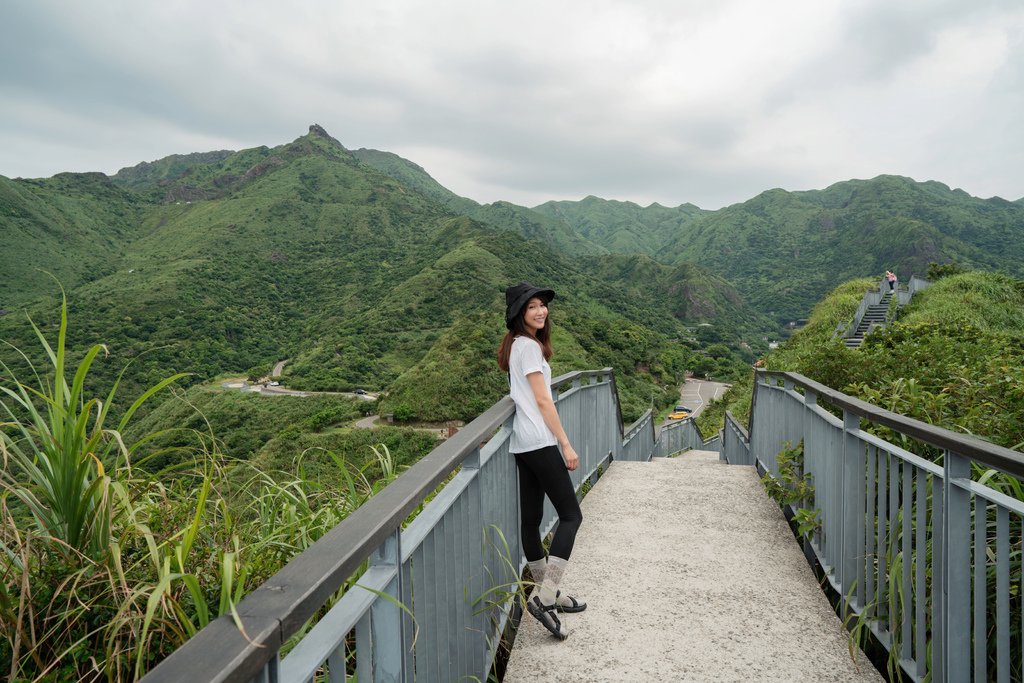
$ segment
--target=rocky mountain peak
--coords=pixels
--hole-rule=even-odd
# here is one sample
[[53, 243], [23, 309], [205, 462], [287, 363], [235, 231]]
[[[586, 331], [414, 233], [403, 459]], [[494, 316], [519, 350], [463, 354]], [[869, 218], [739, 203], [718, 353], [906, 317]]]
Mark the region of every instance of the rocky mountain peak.
[[309, 126], [309, 133], [314, 134], [325, 139], [334, 140], [323, 127], [318, 124], [314, 123]]

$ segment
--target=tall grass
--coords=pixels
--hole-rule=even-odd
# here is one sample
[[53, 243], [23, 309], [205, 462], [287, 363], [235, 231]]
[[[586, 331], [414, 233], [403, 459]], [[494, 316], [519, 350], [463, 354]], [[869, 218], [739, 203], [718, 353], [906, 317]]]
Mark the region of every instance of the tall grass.
[[[22, 354], [35, 376], [36, 387], [14, 380], [7, 385], [0, 385], [1, 406], [7, 420], [0, 424], [0, 449], [4, 462], [0, 485], [26, 506], [35, 521], [37, 534], [51, 539], [68, 555], [81, 554], [97, 561], [109, 550], [111, 524], [117, 509], [114, 484], [106, 472], [106, 468], [130, 467], [128, 450], [121, 436], [125, 426], [140, 406], [156, 392], [185, 375], [180, 374], [167, 378], [149, 389], [130, 406], [115, 429], [106, 429], [105, 423], [120, 381], [119, 377], [104, 400], [83, 397], [84, 383], [93, 362], [106, 347], [97, 344], [89, 349], [75, 371], [70, 385], [65, 376], [66, 364], [67, 307], [66, 298], [62, 304], [57, 346], [53, 349], [37, 326], [32, 326], [53, 368], [53, 376], [42, 379], [29, 359]], [[10, 368], [0, 360], [0, 367], [13, 378]]]
[[195, 467], [176, 469], [173, 477], [159, 478], [133, 466], [132, 457], [153, 435], [143, 436], [130, 445], [122, 437], [131, 418], [147, 400], [182, 376], [177, 374], [154, 385], [130, 405], [114, 429], [105, 427], [121, 377], [101, 399], [86, 397], [89, 370], [105, 349], [100, 344], [89, 348], [73, 372], [68, 369], [66, 302], [55, 346], [36, 327], [36, 333], [50, 366], [44, 371], [29, 364], [35, 384], [22, 383], [2, 362], [0, 445], [4, 457], [0, 481], [0, 665], [11, 680], [135, 680], [216, 617], [233, 613], [238, 600], [325, 533], [398, 474], [389, 450], [375, 447], [375, 459], [357, 469], [340, 454], [329, 454], [343, 484], [336, 488], [299, 476], [262, 471], [248, 463], [227, 461], [219, 452], [212, 433], [196, 433]]
[[[932, 480], [929, 476], [924, 500], [917, 498], [911, 507], [909, 492], [899, 485], [898, 508], [891, 518], [883, 544], [869, 560], [868, 572], [885, 569], [887, 590], [876, 592], [875, 598], [858, 613], [849, 612], [843, 616], [851, 632], [851, 643], [867, 644], [871, 628], [886, 634], [888, 654], [885, 663], [889, 679], [897, 681], [906, 679], [901, 658], [902, 647], [917, 646], [917, 634], [912, 631], [910, 640], [906, 641], [901, 628], [903, 619], [914, 620], [913, 607], [923, 600], [926, 622], [924, 639], [927, 667], [926, 681], [931, 680], [937, 664], [934, 660], [932, 646], [938, 624], [934, 599], [940, 580], [932, 573], [935, 536], [942, 535], [942, 520], [936, 517]], [[972, 511], [970, 551], [972, 570], [986, 585], [980, 605], [985, 614], [987, 629], [972, 631], [971, 656], [978, 640], [985, 652], [985, 666], [990, 680], [994, 680], [998, 665], [994, 624], [999, 607], [996, 590], [998, 569], [995, 554], [997, 539], [996, 505], [977, 504], [983, 499], [975, 497]], [[1021, 680], [1024, 651], [1021, 629], [1022, 602], [1020, 589], [1022, 578], [1021, 552], [1022, 519], [1010, 514], [1006, 573], [1009, 590], [1003, 606], [1009, 616], [1010, 671], [1000, 671], [1000, 680]], [[1014, 477], [976, 464], [972, 465], [972, 480], [1018, 500], [1024, 500], [1024, 483]], [[918, 593], [916, 583], [911, 582], [908, 589], [900, 579], [905, 564], [910, 566], [909, 575], [915, 576], [919, 565], [924, 565], [924, 593]], [[922, 504], [927, 512], [924, 522], [924, 545], [919, 548], [913, 539], [918, 536], [919, 522], [916, 508]], [[972, 584], [969, 580], [967, 585], [955, 587], [960, 594], [972, 595], [972, 611], [978, 607]], [[977, 566], [974, 544], [980, 538], [984, 544], [982, 566]], [[874, 533], [879, 518], [868, 517], [867, 533]]]

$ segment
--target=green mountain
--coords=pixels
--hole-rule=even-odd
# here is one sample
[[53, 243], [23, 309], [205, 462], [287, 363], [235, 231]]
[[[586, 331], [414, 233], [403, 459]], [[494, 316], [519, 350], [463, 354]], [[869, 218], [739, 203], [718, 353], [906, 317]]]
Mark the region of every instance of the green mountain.
[[[236, 154], [230, 150], [171, 155], [153, 162], [143, 162], [133, 167], [121, 169], [114, 177], [115, 182], [131, 189], [149, 189], [176, 186], [182, 186], [181, 180], [188, 178], [198, 169], [211, 168]], [[172, 192], [164, 197], [168, 200], [181, 199]], [[266, 148], [260, 148], [260, 152], [266, 153]]]
[[53, 290], [56, 283], [46, 272], [50, 273], [69, 288], [110, 274], [123, 252], [123, 245], [137, 237], [139, 224], [146, 209], [145, 202], [139, 197], [118, 187], [101, 173], [76, 174], [62, 173], [51, 178], [34, 180], [12, 180], [0, 176], [0, 243], [2, 250], [0, 273], [0, 310], [9, 313], [37, 297], [41, 291]]
[[470, 199], [461, 197], [441, 185], [420, 166], [393, 153], [362, 148], [352, 152], [353, 156], [369, 166], [395, 179], [405, 187], [426, 196], [459, 215], [468, 215], [479, 209], [481, 205]]
[[[746, 304], [737, 290], [730, 282], [692, 263], [670, 266], [643, 254], [614, 254], [606, 256], [583, 258], [587, 271], [598, 279], [617, 287], [630, 301], [645, 302], [653, 316], [644, 323], [657, 330], [666, 317], [666, 312], [673, 318], [697, 327], [699, 337], [736, 344], [776, 330], [776, 326], [771, 320]], [[637, 311], [635, 316], [642, 319], [642, 311]]]
[[[512, 230], [454, 213], [450, 207], [361, 161], [317, 125], [307, 135], [280, 147], [173, 157], [123, 170], [113, 177], [64, 175], [44, 181], [3, 180], [9, 194], [30, 207], [59, 207], [65, 213], [25, 210], [3, 223], [4, 267], [20, 235], [55, 233], [52, 242], [37, 244], [39, 260], [67, 286], [74, 348], [98, 341], [106, 343], [110, 354], [94, 369], [96, 382], [108, 381], [130, 361], [124, 396], [175, 371], [191, 371], [193, 384], [226, 374], [263, 374], [275, 360], [290, 358], [282, 381], [295, 388], [334, 391], [358, 388], [392, 391], [381, 407], [409, 418], [469, 418], [504, 392], [504, 379], [493, 364], [493, 353], [503, 329], [503, 287], [524, 278], [554, 286], [560, 295], [552, 316], [563, 337], [556, 364], [558, 370], [612, 365], [619, 371], [629, 418], [641, 413], [653, 394], [659, 402], [671, 401], [691, 351], [675, 340], [688, 338], [687, 308], [658, 294], [659, 288], [630, 288], [606, 269], [588, 273], [588, 263], [559, 248], [539, 227], [536, 240], [523, 239], [524, 225]], [[56, 328], [56, 286], [44, 280], [12, 301], [11, 310], [27, 306], [45, 334]], [[37, 347], [23, 314], [0, 317], [0, 336], [27, 350]], [[498, 203], [484, 209], [517, 217], [530, 210]], [[87, 229], [80, 249], [67, 235]], [[416, 401], [407, 398], [413, 385], [421, 392]]]
[[673, 262], [697, 261], [704, 267], [732, 281], [749, 304], [781, 321], [804, 317], [815, 302], [839, 282], [862, 276], [878, 276], [892, 268], [902, 279], [925, 274], [929, 262], [956, 262], [978, 269], [1002, 269], [1018, 275], [1024, 271], [1024, 207], [998, 198], [979, 199], [936, 182], [920, 183], [898, 176], [881, 176], [872, 180], [841, 182], [821, 191], [793, 192], [772, 189], [748, 201], [703, 216], [686, 226], [658, 257]]
[[484, 205], [456, 195], [438, 183], [421, 167], [395, 154], [369, 149], [361, 149], [353, 152], [354, 156], [368, 165], [400, 182], [405, 186], [441, 204], [456, 214], [468, 216], [479, 222], [497, 229], [517, 232], [528, 239], [541, 242], [561, 252], [575, 255], [608, 253], [608, 249], [587, 239], [567, 223], [557, 217], [504, 201]]
[[645, 253], [657, 257], [667, 244], [673, 242], [685, 227], [702, 216], [710, 213], [691, 204], [685, 204], [675, 208], [664, 207], [656, 203], [644, 208], [631, 202], [608, 200], [590, 196], [580, 201], [552, 201], [534, 207], [534, 211], [563, 221], [587, 239], [614, 253]]
[[[933, 181], [919, 183], [896, 175], [842, 182], [823, 190], [796, 192], [769, 190], [748, 201], [711, 212], [689, 204], [673, 208], [653, 204], [647, 207], [592, 197], [579, 201], [551, 201], [530, 209], [499, 202], [483, 208], [444, 189], [421, 168], [397, 156], [361, 149], [359, 157], [460, 213], [497, 227], [514, 231], [574, 255], [641, 253], [666, 264], [694, 264], [731, 282], [748, 305], [780, 323], [805, 317], [816, 301], [838, 283], [855, 277], [877, 277], [892, 268], [904, 279], [925, 273], [930, 262], [956, 262], [969, 267], [1020, 273], [1024, 259], [1024, 205], [996, 198], [980, 199]], [[536, 216], [543, 216], [549, 223], [540, 223]], [[578, 238], [567, 237], [566, 229]]]

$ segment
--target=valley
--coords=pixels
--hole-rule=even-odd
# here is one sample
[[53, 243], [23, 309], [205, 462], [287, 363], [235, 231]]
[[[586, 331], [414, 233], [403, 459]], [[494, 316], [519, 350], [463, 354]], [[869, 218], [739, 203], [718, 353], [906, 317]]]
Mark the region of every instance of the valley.
[[[793, 370], [903, 414], [1020, 448], [1021, 434], [1021, 256], [1024, 204], [974, 198], [939, 184], [888, 176], [795, 194], [776, 189], [715, 212], [692, 207], [638, 206], [594, 197], [523, 207], [501, 202], [484, 206], [443, 189], [422, 168], [391, 153], [347, 149], [316, 125], [306, 135], [279, 147], [180, 155], [125, 169], [113, 176], [73, 173], [33, 180], [0, 178], [0, 335], [0, 387], [16, 396], [20, 380], [58, 410], [41, 415], [30, 400], [10, 402], [5, 447], [38, 448], [4, 474], [18, 497], [53, 488], [28, 457], [86, 474], [60, 480], [96, 484], [61, 496], [105, 517], [73, 542], [45, 544], [30, 530], [42, 526], [19, 497], [3, 527], [34, 560], [13, 575], [34, 615], [58, 614], [62, 628], [37, 644], [20, 670], [40, 672], [59, 661], [75, 679], [101, 661], [122, 680], [151, 667], [216, 616], [221, 615], [437, 446], [449, 427], [479, 416], [507, 392], [507, 381], [493, 356], [503, 333], [503, 288], [523, 279], [555, 288], [552, 374], [611, 366], [625, 426], [652, 409], [657, 417], [683, 405], [708, 435], [721, 428], [726, 409], [743, 421], [749, 413], [751, 365]], [[935, 279], [892, 326], [851, 350], [831, 336], [890, 267], [904, 280], [923, 270]], [[48, 428], [88, 450], [46, 450]], [[796, 332], [786, 323], [808, 319]]]
[[[0, 218], [3, 267], [0, 272], [0, 337], [35, 356], [31, 318], [43, 332], [53, 329], [61, 286], [69, 300], [71, 350], [102, 341], [109, 352], [93, 370], [97, 382], [110, 381], [126, 368], [122, 382], [133, 391], [175, 371], [190, 373], [178, 386], [192, 392], [219, 375], [267, 379], [258, 390], [355, 397], [357, 388], [381, 396], [379, 410], [394, 415], [395, 422], [469, 420], [507, 390], [492, 360], [501, 332], [502, 289], [510, 282], [528, 278], [557, 289], [555, 373], [591, 367], [616, 367], [625, 418], [635, 418], [649, 406], [671, 407], [685, 372], [727, 381], [742, 377], [751, 363], [789, 335], [786, 324], [806, 317], [813, 303], [841, 281], [894, 268], [904, 278], [924, 271], [932, 260], [1021, 274], [1024, 204], [975, 198], [937, 183], [887, 176], [802, 192], [771, 190], [742, 203], [711, 212], [689, 204], [645, 207], [591, 196], [579, 201], [550, 201], [532, 208], [501, 202], [483, 205], [450, 192], [414, 162], [377, 150], [350, 150], [315, 123], [306, 135], [276, 147], [177, 155], [123, 169], [115, 175], [69, 174], [30, 180], [0, 178]], [[24, 364], [16, 353], [6, 360], [15, 370]]]

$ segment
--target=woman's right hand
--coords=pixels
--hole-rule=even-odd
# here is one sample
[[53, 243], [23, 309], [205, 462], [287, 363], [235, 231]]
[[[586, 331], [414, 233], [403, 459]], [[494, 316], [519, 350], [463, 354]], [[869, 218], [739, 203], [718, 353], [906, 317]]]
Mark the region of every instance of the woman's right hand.
[[577, 469], [579, 462], [578, 455], [570, 444], [566, 444], [562, 449], [562, 453], [568, 470], [573, 471]]

